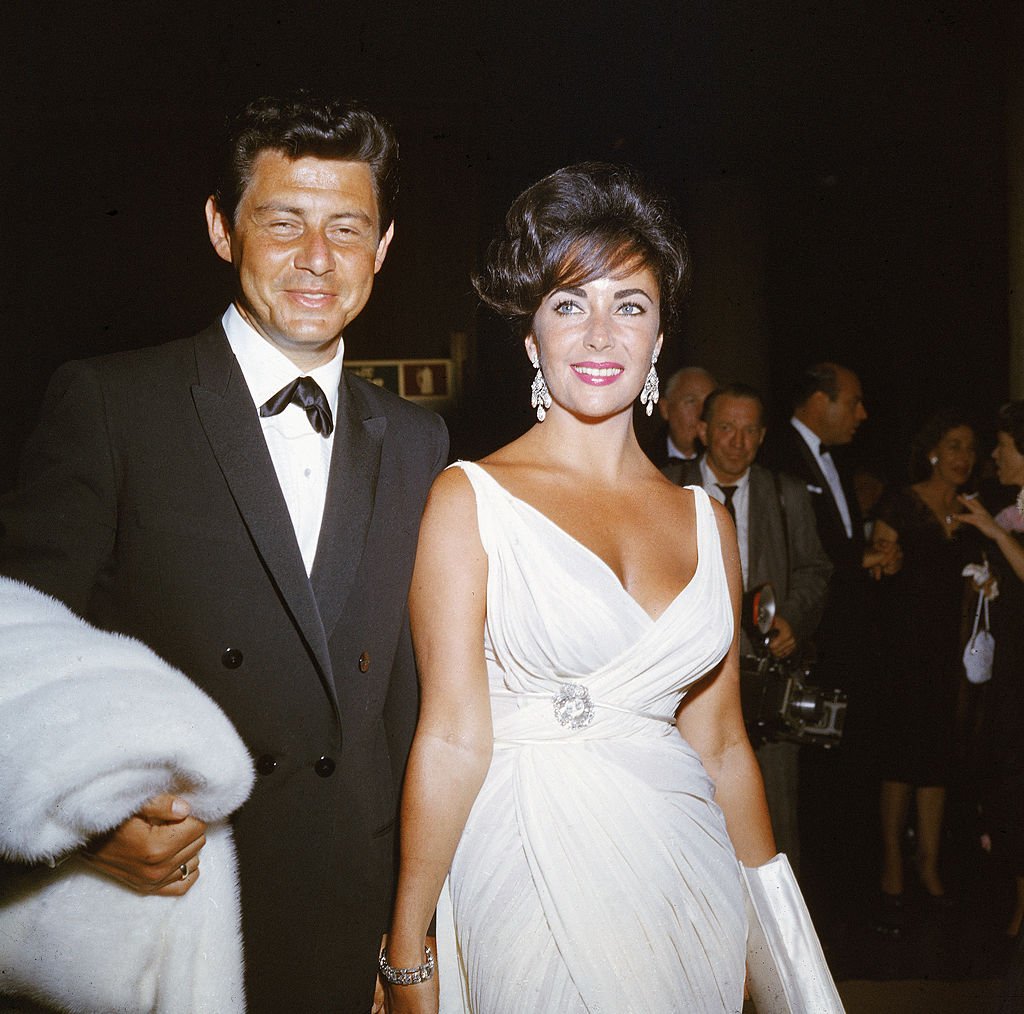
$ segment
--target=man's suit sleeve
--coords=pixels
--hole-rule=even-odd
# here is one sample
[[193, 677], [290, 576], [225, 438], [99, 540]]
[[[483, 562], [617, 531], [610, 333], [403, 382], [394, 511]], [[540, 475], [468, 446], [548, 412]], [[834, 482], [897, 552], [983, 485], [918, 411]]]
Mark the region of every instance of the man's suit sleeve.
[[790, 566], [788, 593], [784, 602], [779, 604], [779, 613], [788, 620], [799, 640], [804, 640], [813, 636], [822, 614], [833, 567], [820, 542], [810, 496], [803, 483], [793, 477], [783, 474], [779, 476], [786, 503], [786, 522], [788, 531]]
[[[418, 714], [418, 680], [409, 625], [407, 616], [396, 650], [384, 710], [384, 719], [396, 790], [396, 798], [400, 798], [401, 784]], [[432, 442], [437, 452], [428, 474], [428, 486], [447, 463], [449, 445], [447, 429], [438, 417], [438, 429]]]
[[15, 489], [0, 499], [0, 573], [23, 581], [66, 602], [76, 613], [86, 614], [94, 588], [110, 558], [117, 530], [117, 465], [109, 432], [106, 398], [98, 371], [88, 363], [67, 363], [53, 376], [45, 398], [41, 421], [25, 447], [20, 477]]

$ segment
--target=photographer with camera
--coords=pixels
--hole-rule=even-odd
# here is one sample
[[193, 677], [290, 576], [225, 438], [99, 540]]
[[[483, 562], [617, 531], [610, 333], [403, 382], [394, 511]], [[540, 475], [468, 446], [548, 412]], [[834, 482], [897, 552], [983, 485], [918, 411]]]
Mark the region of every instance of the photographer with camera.
[[[786, 475], [774, 473], [754, 462], [766, 433], [763, 401], [756, 388], [734, 382], [714, 390], [705, 400], [699, 436], [706, 449], [699, 461], [673, 462], [663, 468], [664, 474], [679, 485], [699, 485], [727, 507], [736, 524], [745, 591], [769, 582], [775, 590], [776, 612], [767, 648], [774, 660], [796, 660], [804, 643], [812, 636], [822, 613], [832, 566], [819, 541], [812, 505], [804, 484]], [[799, 872], [799, 839], [797, 831], [798, 743], [780, 740], [761, 743], [756, 751], [762, 770], [773, 828], [780, 851], [786, 852], [795, 871]], [[741, 631], [741, 647], [745, 669], [763, 670], [756, 647], [745, 629]]]

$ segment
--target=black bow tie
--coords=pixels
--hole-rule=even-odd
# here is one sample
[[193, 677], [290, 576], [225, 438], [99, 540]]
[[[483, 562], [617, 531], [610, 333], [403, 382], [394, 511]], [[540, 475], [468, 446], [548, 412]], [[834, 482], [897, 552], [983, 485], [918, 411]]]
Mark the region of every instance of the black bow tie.
[[264, 417], [271, 417], [283, 411], [287, 405], [294, 403], [303, 408], [313, 429], [324, 437], [330, 437], [334, 427], [330, 406], [324, 393], [315, 380], [310, 377], [299, 377], [278, 392], [259, 408], [259, 416]]

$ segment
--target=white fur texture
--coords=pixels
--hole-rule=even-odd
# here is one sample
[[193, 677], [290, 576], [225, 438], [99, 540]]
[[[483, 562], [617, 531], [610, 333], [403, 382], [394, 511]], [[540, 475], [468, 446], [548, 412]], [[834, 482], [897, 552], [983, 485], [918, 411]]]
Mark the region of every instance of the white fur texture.
[[115, 828], [155, 794], [174, 791], [190, 801], [194, 814], [210, 823], [197, 884], [182, 898], [143, 897], [73, 859], [56, 868], [30, 870], [10, 895], [0, 899], [0, 989], [22, 993], [69, 1012], [227, 1012], [244, 1010], [240, 916], [234, 847], [226, 817], [248, 797], [253, 781], [250, 757], [230, 722], [206, 694], [138, 641], [94, 629], [56, 601], [24, 585], [0, 577], [0, 858], [34, 864], [58, 859], [95, 835]]

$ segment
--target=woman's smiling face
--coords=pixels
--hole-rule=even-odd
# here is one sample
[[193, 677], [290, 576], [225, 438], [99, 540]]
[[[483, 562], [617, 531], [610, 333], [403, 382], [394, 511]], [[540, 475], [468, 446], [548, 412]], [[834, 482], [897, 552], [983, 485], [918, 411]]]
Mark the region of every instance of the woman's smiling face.
[[600, 277], [581, 285], [556, 288], [544, 298], [534, 315], [532, 329], [524, 342], [529, 356], [538, 357], [554, 404], [579, 417], [605, 418], [633, 405], [661, 345], [659, 286], [653, 273], [644, 266], [629, 274]]

